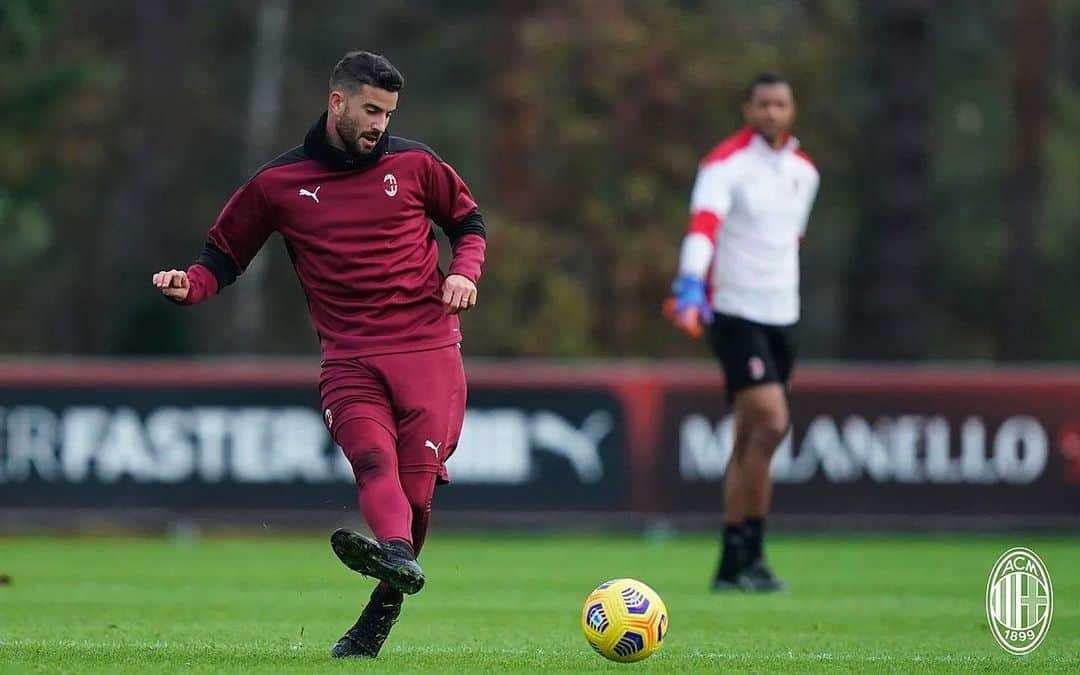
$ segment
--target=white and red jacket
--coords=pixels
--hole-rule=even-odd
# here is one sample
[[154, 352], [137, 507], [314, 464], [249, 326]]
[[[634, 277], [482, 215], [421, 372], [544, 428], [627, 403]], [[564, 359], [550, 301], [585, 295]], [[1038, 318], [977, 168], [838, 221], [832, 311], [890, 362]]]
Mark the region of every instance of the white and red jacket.
[[749, 128], [745, 128], [715, 147], [701, 162], [691, 197], [689, 231], [682, 245], [679, 273], [711, 280], [711, 302], [715, 311], [770, 325], [791, 325], [799, 320], [799, 247], [818, 188], [819, 174], [809, 157], [799, 149], [798, 140], [791, 136], [780, 149], [773, 149], [764, 138]]

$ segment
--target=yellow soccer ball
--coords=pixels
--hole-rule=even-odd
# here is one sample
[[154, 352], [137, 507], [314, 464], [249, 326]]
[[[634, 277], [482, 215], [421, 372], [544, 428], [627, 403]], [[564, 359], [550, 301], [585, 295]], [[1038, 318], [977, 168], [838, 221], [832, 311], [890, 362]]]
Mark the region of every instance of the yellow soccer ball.
[[635, 662], [645, 659], [661, 647], [668, 631], [668, 617], [667, 610], [660, 596], [649, 586], [634, 579], [623, 578], [609, 581], [600, 585], [587, 597], [582, 612], [582, 626], [586, 639], [596, 652], [608, 659], [619, 662]]

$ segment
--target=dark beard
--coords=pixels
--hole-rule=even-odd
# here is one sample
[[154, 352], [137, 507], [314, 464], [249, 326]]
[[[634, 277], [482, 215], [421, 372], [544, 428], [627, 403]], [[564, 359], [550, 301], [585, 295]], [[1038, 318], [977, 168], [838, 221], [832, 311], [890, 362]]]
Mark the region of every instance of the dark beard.
[[359, 125], [349, 118], [343, 115], [336, 121], [335, 128], [345, 146], [348, 152], [358, 154], [368, 154], [362, 150], [359, 144], [361, 133], [359, 129]]

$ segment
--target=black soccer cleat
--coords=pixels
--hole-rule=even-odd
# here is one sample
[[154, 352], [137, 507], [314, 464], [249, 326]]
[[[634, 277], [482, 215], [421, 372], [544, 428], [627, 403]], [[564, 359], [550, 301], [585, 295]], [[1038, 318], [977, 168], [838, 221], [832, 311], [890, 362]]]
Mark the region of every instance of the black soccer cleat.
[[402, 606], [402, 594], [398, 591], [386, 588], [380, 584], [373, 591], [368, 603], [357, 621], [332, 647], [331, 654], [332, 658], [375, 658], [378, 654], [400, 614]]
[[741, 571], [738, 577], [738, 585], [744, 590], [750, 592], [775, 592], [783, 590], [785, 586], [784, 582], [777, 578], [763, 558], [758, 558]]
[[361, 574], [387, 582], [391, 587], [405, 594], [414, 594], [423, 588], [425, 577], [408, 544], [404, 542], [392, 541], [381, 543], [350, 530], [338, 529], [331, 536], [331, 546], [338, 558], [349, 568]]
[[720, 593], [744, 590], [740, 583], [740, 574], [745, 566], [746, 554], [745, 542], [742, 533], [742, 528], [736, 525], [729, 524], [725, 526], [722, 542], [721, 554], [712, 585], [712, 591]]
[[739, 592], [745, 590], [741, 584], [739, 577], [731, 578], [717, 575], [712, 582], [711, 590], [716, 593]]
[[716, 578], [713, 582], [711, 589], [714, 593], [741, 592], [745, 590], [739, 580], [731, 580], [720, 578]]

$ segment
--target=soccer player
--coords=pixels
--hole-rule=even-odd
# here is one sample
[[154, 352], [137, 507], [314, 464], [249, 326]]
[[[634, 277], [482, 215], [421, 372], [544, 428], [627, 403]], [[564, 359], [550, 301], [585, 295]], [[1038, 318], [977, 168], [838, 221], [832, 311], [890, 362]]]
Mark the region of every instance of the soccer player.
[[[445, 464], [458, 443], [465, 410], [466, 385], [460, 349], [459, 313], [474, 307], [485, 249], [485, 225], [471, 192], [453, 168], [423, 144], [388, 134], [387, 130], [405, 80], [386, 57], [360, 50], [347, 53], [331, 72], [327, 109], [299, 145], [268, 163], [233, 194], [210, 231], [201, 256], [185, 271], [161, 271], [153, 276], [153, 284], [170, 300], [187, 305], [203, 302], [237, 279], [273, 232], [281, 234], [306, 297], [322, 351], [320, 390], [326, 426], [351, 463], [358, 489], [359, 507], [375, 539], [344, 529], [331, 535], [332, 548], [346, 567], [381, 580], [354, 626], [332, 647], [333, 657], [376, 657], [400, 612], [404, 594], [417, 593], [426, 580], [416, 558], [425, 542], [435, 484], [448, 482]], [[438, 268], [438, 249], [430, 222], [445, 230], [454, 251], [447, 275]]]
[[790, 428], [787, 387], [796, 356], [792, 331], [799, 318], [799, 247], [818, 187], [819, 173], [791, 133], [795, 117], [795, 103], [791, 84], [775, 74], [761, 74], [748, 85], [742, 106], [746, 127], [717, 145], [701, 162], [691, 196], [689, 231], [682, 243], [678, 274], [666, 311], [677, 327], [695, 338], [702, 335], [707, 325], [710, 343], [725, 372], [728, 403], [734, 407], [735, 439], [724, 483], [724, 529], [720, 561], [713, 582], [714, 590], [776, 591], [784, 586], [766, 564], [763, 549], [765, 522], [771, 499], [770, 463], [775, 450]]

